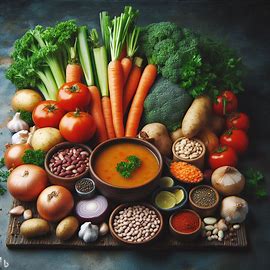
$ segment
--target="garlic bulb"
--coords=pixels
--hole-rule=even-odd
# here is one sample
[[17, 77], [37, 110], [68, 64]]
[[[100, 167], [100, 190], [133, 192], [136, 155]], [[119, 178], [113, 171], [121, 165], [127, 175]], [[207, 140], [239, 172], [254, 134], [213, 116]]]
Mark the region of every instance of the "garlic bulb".
[[29, 125], [24, 121], [20, 118], [20, 114], [18, 111], [13, 117], [11, 121], [8, 122], [7, 127], [11, 132], [17, 132], [23, 130], [27, 130], [29, 129]]
[[29, 132], [26, 130], [22, 130], [12, 135], [11, 142], [13, 144], [22, 144], [26, 143], [29, 136]]
[[81, 225], [80, 230], [78, 234], [79, 238], [81, 238], [84, 242], [88, 243], [96, 241], [98, 237], [99, 233], [99, 229], [97, 225], [90, 224], [92, 223], [90, 222], [85, 222], [85, 223]]
[[239, 197], [235, 196], [231, 196], [224, 198], [221, 205], [221, 215], [225, 220], [227, 222], [232, 224], [239, 223], [243, 222], [245, 219], [248, 212], [248, 206], [247, 202], [243, 199]]
[[225, 196], [235, 195], [239, 194], [243, 189], [245, 184], [245, 179], [244, 177], [236, 168], [228, 166], [223, 166], [221, 167], [216, 169], [213, 173], [211, 177], [211, 181], [213, 186], [216, 190], [222, 194], [227, 195]]

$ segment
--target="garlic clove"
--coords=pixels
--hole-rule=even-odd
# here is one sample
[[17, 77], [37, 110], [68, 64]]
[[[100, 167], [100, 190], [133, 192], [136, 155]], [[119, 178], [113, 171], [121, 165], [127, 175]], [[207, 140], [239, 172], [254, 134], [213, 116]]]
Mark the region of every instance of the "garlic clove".
[[29, 134], [28, 130], [23, 130], [19, 131], [12, 135], [11, 142], [13, 144], [22, 144], [26, 143], [29, 136]]
[[19, 205], [13, 208], [9, 211], [9, 214], [18, 216], [23, 214], [23, 213], [25, 209], [23, 206]]
[[24, 220], [26, 220], [32, 218], [32, 211], [29, 209], [28, 209], [24, 211], [23, 214]]
[[100, 225], [99, 230], [99, 235], [102, 236], [106, 235], [108, 233], [109, 229], [108, 225], [106, 225], [108, 224], [104, 222]]

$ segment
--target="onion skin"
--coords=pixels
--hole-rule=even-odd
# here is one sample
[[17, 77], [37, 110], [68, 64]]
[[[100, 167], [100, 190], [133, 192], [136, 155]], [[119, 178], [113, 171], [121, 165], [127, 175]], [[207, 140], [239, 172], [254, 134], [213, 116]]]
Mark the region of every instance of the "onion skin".
[[26, 164], [16, 167], [11, 173], [8, 178], [7, 183], [7, 187], [12, 196], [17, 199], [21, 201], [32, 201], [36, 199], [41, 192], [46, 187], [48, 183], [48, 179], [45, 170], [38, 166], [31, 164]]
[[227, 196], [236, 195], [237, 195], [242, 192], [243, 189], [245, 185], [245, 179], [244, 177], [236, 168], [228, 166], [223, 166], [218, 168], [213, 172], [213, 173], [211, 177], [211, 181], [214, 188], [220, 193]]
[[13, 169], [23, 164], [24, 164], [22, 158], [24, 155], [25, 151], [33, 148], [29, 145], [31, 144], [25, 143], [27, 144], [18, 144], [7, 146], [7, 148], [5, 152], [4, 157], [5, 166], [9, 169]]
[[68, 215], [71, 211], [74, 205], [74, 201], [71, 192], [67, 189], [61, 186], [54, 185], [48, 187], [41, 192], [38, 198], [37, 203], [37, 209], [40, 216], [44, 219], [50, 221], [58, 221], [62, 219]]

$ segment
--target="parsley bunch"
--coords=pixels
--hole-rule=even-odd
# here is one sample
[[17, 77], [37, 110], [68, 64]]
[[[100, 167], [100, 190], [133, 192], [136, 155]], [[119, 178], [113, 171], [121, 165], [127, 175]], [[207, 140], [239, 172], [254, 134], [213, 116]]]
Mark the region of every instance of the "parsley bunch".
[[132, 155], [127, 157], [127, 161], [123, 161], [117, 164], [116, 169], [124, 178], [128, 178], [131, 177], [132, 172], [133, 172], [138, 168], [141, 166], [141, 160], [136, 156]]

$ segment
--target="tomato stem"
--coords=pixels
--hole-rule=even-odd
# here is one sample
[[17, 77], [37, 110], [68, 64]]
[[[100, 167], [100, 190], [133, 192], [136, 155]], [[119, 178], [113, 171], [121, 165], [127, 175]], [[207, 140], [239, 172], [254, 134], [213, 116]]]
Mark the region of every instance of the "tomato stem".
[[80, 115], [80, 109], [78, 108], [77, 107], [75, 113], [74, 111], [74, 116], [77, 117], [81, 116]]

